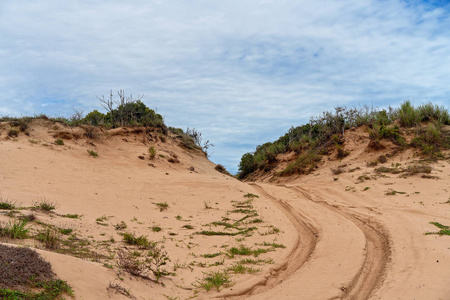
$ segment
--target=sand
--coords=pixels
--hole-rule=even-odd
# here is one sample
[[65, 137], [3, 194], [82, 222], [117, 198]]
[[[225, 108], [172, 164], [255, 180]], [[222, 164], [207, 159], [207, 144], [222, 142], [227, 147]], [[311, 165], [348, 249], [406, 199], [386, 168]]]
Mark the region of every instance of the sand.
[[[91, 254], [81, 258], [47, 249], [35, 239], [13, 240], [4, 238], [1, 242], [35, 247], [52, 266], [57, 275], [71, 285], [76, 299], [124, 299], [128, 297], [107, 286], [119, 285], [137, 299], [237, 299], [450, 299], [450, 236], [424, 235], [437, 229], [430, 221], [450, 226], [450, 166], [448, 160], [431, 164], [435, 178], [423, 178], [418, 174], [404, 178], [396, 174], [377, 175], [367, 164], [381, 154], [367, 151], [368, 140], [360, 130], [346, 136], [346, 148], [351, 154], [340, 161], [331, 156], [312, 174], [274, 180], [263, 178], [252, 183], [241, 182], [217, 171], [203, 153], [182, 148], [174, 135], [162, 142], [156, 133], [134, 132], [128, 128], [97, 132], [95, 139], [84, 138], [84, 128], [72, 129], [40, 119], [31, 125], [28, 136], [22, 133], [16, 138], [7, 137], [8, 123], [0, 124], [0, 192], [3, 199], [8, 199], [25, 208], [44, 201], [56, 204], [56, 209], [51, 213], [22, 208], [16, 215], [34, 212], [39, 221], [62, 228], [71, 228], [79, 239], [88, 241]], [[125, 243], [122, 236], [124, 232], [145, 236], [166, 251], [170, 259], [165, 268], [173, 274], [162, 277], [158, 283], [151, 274], [147, 278], [132, 276], [117, 267], [117, 250], [145, 252]], [[197, 286], [205, 274], [226, 269], [245, 257], [273, 261], [252, 267], [259, 269], [257, 273], [232, 275], [232, 286], [207, 292]], [[240, 205], [248, 205], [259, 214], [240, 222], [241, 229], [255, 227], [247, 234], [211, 236], [199, 234], [202, 230], [226, 232], [237, 232], [211, 223], [225, 221], [232, 223], [245, 217], [246, 213], [234, 212]], [[418, 159], [409, 149], [378, 165], [406, 167]], [[258, 255], [229, 257], [230, 248], [241, 246], [272, 250]], [[157, 149], [156, 157], [151, 160], [148, 150], [151, 145]], [[1, 209], [0, 221], [6, 222], [12, 219]], [[63, 145], [56, 145], [54, 141], [57, 136], [65, 137]], [[161, 211], [155, 203], [168, 203], [168, 209]], [[344, 165], [342, 174], [336, 175], [331, 170]], [[124, 221], [128, 227], [120, 231], [114, 227]], [[83, 215], [78, 219], [65, 218], [66, 214]], [[282, 244], [286, 248], [274, 248], [263, 244]], [[222, 253], [212, 259], [200, 255]], [[33, 230], [41, 230], [41, 225], [32, 222]], [[99, 157], [90, 156], [87, 150], [94, 150]], [[404, 192], [386, 196], [392, 190]], [[248, 192], [260, 197], [247, 198]], [[259, 218], [263, 223], [248, 223]], [[357, 180], [361, 176], [367, 176], [367, 180]], [[162, 231], [152, 231], [157, 225]], [[180, 162], [171, 163], [169, 157]]]

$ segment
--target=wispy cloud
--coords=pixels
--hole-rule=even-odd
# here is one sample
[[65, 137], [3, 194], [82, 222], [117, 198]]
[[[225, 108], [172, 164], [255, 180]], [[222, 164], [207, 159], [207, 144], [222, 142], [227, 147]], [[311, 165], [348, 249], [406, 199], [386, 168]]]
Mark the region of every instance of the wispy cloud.
[[73, 108], [88, 111], [101, 108], [95, 96], [105, 94], [111, 89], [124, 89], [135, 94], [143, 92], [146, 105], [157, 109], [171, 126], [196, 128], [215, 145], [212, 160], [225, 165], [232, 171], [236, 171], [240, 156], [261, 143], [278, 138], [292, 125], [299, 125], [321, 111], [339, 105], [367, 104], [376, 106], [395, 105], [407, 98], [417, 103], [427, 101], [449, 105], [450, 83], [450, 37], [447, 30], [450, 26], [450, 7], [443, 1], [402, 1], [398, 0], [362, 1], [353, 0], [339, 1], [141, 1], [73, 1], [62, 4], [58, 1], [18, 1], [0, 3], [0, 114], [20, 115], [44, 112], [55, 115], [70, 115]]

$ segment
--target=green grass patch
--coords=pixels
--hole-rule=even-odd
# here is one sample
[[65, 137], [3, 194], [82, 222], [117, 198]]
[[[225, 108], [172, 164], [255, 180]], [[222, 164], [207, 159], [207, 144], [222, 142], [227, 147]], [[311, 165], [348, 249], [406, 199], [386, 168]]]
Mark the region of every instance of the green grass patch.
[[242, 259], [237, 263], [241, 264], [245, 264], [260, 265], [270, 264], [274, 264], [274, 262], [272, 258], [263, 259], [259, 259], [245, 258], [246, 259]]
[[98, 153], [93, 150], [87, 150], [88, 154], [93, 157], [98, 157]]
[[23, 239], [27, 238], [30, 230], [31, 226], [27, 227], [28, 221], [26, 220], [14, 219], [3, 225], [1, 225], [0, 230], [0, 236], [7, 237], [14, 239]]
[[162, 231], [162, 228], [159, 226], [155, 226], [157, 225], [151, 227], [151, 228], [153, 232], [158, 232]]
[[247, 228], [243, 230], [235, 232], [231, 232], [215, 231], [211, 231], [205, 230], [195, 233], [197, 234], [211, 236], [234, 236], [242, 234], [246, 234], [252, 231], [258, 229], [255, 227], [250, 227], [252, 228]]
[[63, 214], [65, 215], [60, 215], [61, 217], [75, 219], [81, 218], [82, 215], [76, 214]]
[[223, 253], [221, 252], [216, 252], [218, 253], [205, 254], [201, 255], [202, 257], [207, 258], [213, 258], [221, 255]]
[[33, 209], [40, 210], [45, 212], [49, 212], [56, 209], [57, 203], [55, 202], [48, 201], [44, 199], [41, 200], [36, 202], [33, 202]]
[[244, 197], [249, 198], [259, 198], [259, 196], [251, 193], [248, 193], [244, 195]]
[[226, 269], [228, 270], [228, 271], [235, 274], [247, 274], [245, 273], [253, 274], [258, 272], [262, 270], [258, 268], [249, 267], [245, 265], [237, 263], [238, 264], [234, 264]]
[[148, 240], [147, 237], [140, 235], [142, 236], [135, 236], [135, 234], [131, 233], [124, 233], [123, 236], [123, 241], [128, 244], [131, 245], [135, 245], [139, 248], [142, 249], [149, 249], [154, 248], [155, 244], [157, 243]]
[[218, 292], [223, 288], [227, 288], [233, 285], [232, 279], [231, 281], [231, 276], [228, 272], [224, 271], [214, 271], [209, 273], [204, 274], [204, 276], [201, 280], [197, 280], [197, 282], [193, 285], [196, 287], [209, 291], [212, 289], [216, 289], [217, 293]]
[[430, 222], [430, 224], [434, 225], [440, 229], [440, 231], [434, 232], [426, 232], [425, 235], [427, 235], [436, 234], [441, 236], [444, 235], [449, 235], [450, 237], [450, 226], [447, 226], [437, 222]]
[[155, 204], [160, 210], [161, 211], [167, 210], [169, 206], [167, 202], [163, 202], [163, 203], [161, 202], [157, 203], [153, 202], [153, 204]]
[[391, 189], [390, 189], [384, 194], [387, 195], [391, 195], [402, 194], [406, 194], [406, 192], [398, 191]]
[[227, 255], [231, 258], [232, 258], [236, 255], [243, 256], [248, 256], [252, 255], [256, 257], [260, 255], [261, 254], [266, 253], [271, 251], [275, 251], [272, 249], [265, 249], [261, 248], [253, 249], [242, 244], [238, 247], [233, 247], [229, 249], [228, 248]]

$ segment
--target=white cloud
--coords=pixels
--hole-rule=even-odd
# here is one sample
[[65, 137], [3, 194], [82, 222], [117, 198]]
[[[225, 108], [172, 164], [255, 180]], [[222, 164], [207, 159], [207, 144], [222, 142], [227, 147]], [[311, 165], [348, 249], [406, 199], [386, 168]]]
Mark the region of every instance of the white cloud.
[[144, 101], [151, 107], [156, 107], [171, 126], [198, 128], [215, 146], [213, 160], [235, 171], [241, 155], [259, 144], [278, 138], [292, 125], [298, 125], [308, 120], [310, 116], [338, 105], [368, 104], [376, 106], [395, 105], [407, 98], [417, 102], [430, 101], [448, 105], [450, 93], [448, 65], [450, 65], [449, 8], [415, 1], [385, 0], [373, 1], [199, 1], [73, 1], [62, 4], [58, 1], [17, 1], [0, 4], [0, 56], [7, 58], [0, 60], [0, 114], [30, 114], [43, 112], [58, 115], [71, 113], [72, 107], [86, 111], [100, 108], [95, 96], [105, 94], [111, 89], [124, 89], [128, 92], [145, 94]]

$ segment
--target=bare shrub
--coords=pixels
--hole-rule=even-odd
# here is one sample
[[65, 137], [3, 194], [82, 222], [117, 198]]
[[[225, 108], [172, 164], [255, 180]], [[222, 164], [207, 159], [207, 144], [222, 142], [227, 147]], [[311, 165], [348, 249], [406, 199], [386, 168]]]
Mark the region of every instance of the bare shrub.
[[51, 280], [55, 275], [52, 270], [50, 263], [43, 260], [37, 252], [31, 249], [27, 248], [12, 247], [0, 244], [0, 288], [13, 288], [22, 286], [30, 283], [32, 278], [35, 280]]

